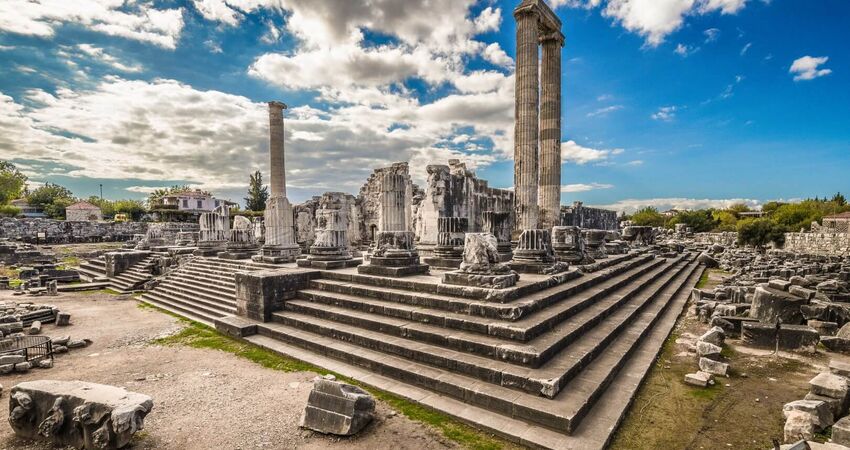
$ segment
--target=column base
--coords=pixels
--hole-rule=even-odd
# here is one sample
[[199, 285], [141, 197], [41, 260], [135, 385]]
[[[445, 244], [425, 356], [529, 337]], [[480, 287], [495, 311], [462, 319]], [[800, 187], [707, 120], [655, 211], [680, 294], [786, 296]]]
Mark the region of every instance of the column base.
[[360, 265], [357, 269], [359, 274], [371, 275], [389, 277], [401, 277], [415, 275], [424, 275], [429, 273], [430, 266], [425, 264], [418, 264], [398, 267], [377, 265], [373, 263]]
[[459, 268], [462, 262], [462, 258], [448, 258], [436, 256], [430, 257], [422, 258], [422, 262], [426, 264], [431, 267], [438, 269], [450, 270]]
[[261, 262], [274, 264], [289, 263], [294, 262], [301, 253], [301, 249], [296, 243], [291, 245], [266, 245], [262, 247], [261, 254], [253, 256], [252, 260], [256, 262]]
[[360, 266], [363, 262], [362, 258], [352, 258], [341, 260], [319, 260], [308, 257], [306, 258], [296, 260], [298, 267], [312, 268], [324, 270], [330, 270]]
[[503, 289], [515, 286], [520, 276], [514, 272], [506, 274], [485, 274], [469, 273], [458, 271], [445, 272], [442, 276], [442, 282], [446, 284], [485, 288], [496, 289]]
[[225, 241], [203, 241], [198, 243], [198, 247], [193, 253], [195, 256], [212, 257], [216, 256], [219, 252], [225, 251]]

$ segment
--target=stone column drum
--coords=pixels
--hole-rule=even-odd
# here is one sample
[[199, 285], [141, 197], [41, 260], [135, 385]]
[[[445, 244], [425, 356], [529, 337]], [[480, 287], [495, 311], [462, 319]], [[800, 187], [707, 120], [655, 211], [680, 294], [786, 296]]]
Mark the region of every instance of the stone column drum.
[[538, 46], [538, 20], [534, 10], [520, 6], [514, 13], [517, 27], [516, 36], [517, 49], [516, 54], [515, 108], [514, 163], [515, 207], [516, 211], [517, 229], [522, 230], [538, 228], [538, 134], [539, 117], [538, 113], [539, 91]]
[[420, 264], [418, 253], [415, 248], [413, 231], [409, 231], [407, 219], [410, 215], [405, 211], [410, 207], [406, 200], [407, 190], [407, 178], [401, 174], [391, 173], [385, 173], [382, 179], [381, 190], [381, 210], [379, 223], [380, 229], [377, 234], [373, 245], [371, 258], [368, 264], [358, 266], [358, 273], [388, 276], [401, 276], [428, 273], [429, 265]]
[[250, 220], [243, 216], [235, 216], [233, 227], [229, 233], [229, 238], [225, 246], [225, 251], [218, 253], [218, 258], [238, 260], [250, 258], [254, 256], [258, 249], [254, 236], [253, 226]]
[[511, 238], [512, 226], [510, 214], [506, 212], [485, 211], [482, 215], [482, 232], [489, 233], [495, 236], [497, 243], [497, 247], [501, 262], [509, 261], [512, 257]]
[[558, 261], [570, 264], [579, 264], [585, 259], [584, 246], [581, 230], [579, 227], [571, 226], [555, 226], [552, 232], [552, 245], [555, 256]]
[[559, 224], [560, 218], [561, 183], [561, 51], [564, 41], [560, 32], [554, 31], [541, 37], [542, 48], [540, 124], [539, 193], [540, 228], [549, 229]]
[[194, 255], [199, 256], [214, 256], [223, 251], [226, 243], [229, 238], [229, 231], [230, 227], [229, 218], [229, 210], [225, 204], [215, 209], [213, 212], [201, 214], [199, 221], [200, 227], [198, 241], [198, 248], [194, 251]]
[[582, 232], [585, 245], [585, 249], [589, 257], [593, 258], [594, 260], [599, 259], [604, 259], [608, 257], [605, 246], [605, 238], [607, 234], [607, 230], [583, 230]]
[[501, 263], [497, 248], [497, 238], [489, 233], [466, 233], [465, 238], [463, 256], [463, 260], [458, 270], [443, 273], [442, 282], [448, 284], [497, 289], [504, 289], [515, 285], [520, 276], [506, 264]]
[[459, 268], [462, 261], [462, 257], [464, 241], [464, 236], [468, 229], [468, 219], [459, 217], [440, 217], [437, 221], [438, 230], [437, 239], [437, 245], [434, 249], [434, 257], [424, 258], [424, 262], [432, 267], [448, 269], [455, 269]]
[[327, 208], [316, 211], [317, 227], [315, 240], [311, 248], [308, 258], [296, 260], [299, 267], [311, 267], [323, 269], [331, 269], [356, 266], [361, 263], [362, 259], [354, 259], [349, 250], [347, 214], [343, 214], [340, 210]]
[[513, 254], [513, 258], [510, 264], [512, 268], [518, 272], [523, 273], [554, 274], [565, 270], [569, 267], [563, 263], [556, 262], [553, 251], [551, 235], [549, 230], [539, 229], [532, 229], [530, 230], [524, 230], [520, 236], [517, 247]]

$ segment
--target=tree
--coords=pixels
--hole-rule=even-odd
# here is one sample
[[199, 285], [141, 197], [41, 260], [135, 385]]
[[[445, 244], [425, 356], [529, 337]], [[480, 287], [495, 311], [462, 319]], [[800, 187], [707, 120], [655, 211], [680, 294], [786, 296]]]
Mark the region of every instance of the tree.
[[113, 203], [113, 209], [115, 214], [121, 213], [126, 214], [135, 221], [139, 221], [146, 212], [143, 202], [138, 200], [118, 200]]
[[28, 179], [25, 175], [18, 170], [15, 165], [9, 162], [0, 160], [0, 205], [6, 205], [12, 200], [19, 198], [26, 192], [26, 183]]
[[751, 207], [750, 209], [746, 204], [742, 203], [737, 203], [732, 205], [726, 210], [733, 214], [737, 217], [739, 217], [739, 214], [743, 212], [747, 212], [751, 211]]
[[785, 235], [786, 229], [782, 226], [775, 223], [769, 219], [760, 218], [762, 219], [747, 219], [739, 221], [738, 226], [738, 240], [740, 245], [750, 245], [761, 251], [767, 244], [772, 243], [779, 245], [783, 245], [785, 240]]
[[708, 232], [715, 228], [717, 224], [712, 215], [713, 210], [698, 210], [694, 211], [682, 211], [670, 220], [667, 224], [668, 228], [679, 223], [684, 224], [691, 228], [695, 232]]
[[245, 199], [247, 210], [256, 211], [263, 211], [266, 207], [266, 202], [269, 196], [268, 190], [267, 186], [263, 186], [261, 173], [259, 170], [250, 175], [248, 195]]
[[664, 225], [665, 219], [663, 215], [659, 213], [657, 209], [653, 207], [645, 207], [635, 212], [631, 217], [631, 219], [636, 226], [647, 226], [660, 227]]
[[839, 206], [845, 206], [847, 203], [846, 198], [839, 192], [838, 192], [832, 197], [831, 202], [835, 203]]
[[736, 232], [738, 219], [734, 212], [726, 210], [721, 211], [713, 211], [713, 218], [717, 225], [716, 225], [713, 231], [718, 232]]
[[56, 219], [65, 219], [65, 208], [74, 203], [74, 197], [70, 190], [62, 186], [48, 182], [42, 186], [32, 191], [27, 198], [28, 203], [33, 206], [42, 208], [48, 217]]

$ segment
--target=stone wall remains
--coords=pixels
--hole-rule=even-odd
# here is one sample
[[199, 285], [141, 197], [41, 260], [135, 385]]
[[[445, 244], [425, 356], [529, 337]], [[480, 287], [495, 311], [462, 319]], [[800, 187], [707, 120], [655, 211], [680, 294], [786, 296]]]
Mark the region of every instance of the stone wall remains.
[[118, 241], [129, 240], [135, 234], [144, 234], [149, 224], [140, 222], [101, 222], [79, 221], [66, 221], [37, 218], [26, 218], [22, 219], [10, 218], [0, 218], [0, 238], [35, 243], [40, 233], [44, 233], [46, 238], [38, 241], [50, 243], [60, 243]]
[[577, 201], [571, 206], [561, 206], [561, 226], [575, 226], [586, 229], [613, 230], [618, 230], [619, 226], [617, 212], [615, 211], [584, 206], [582, 202]]
[[706, 232], [704, 233], [697, 233], [693, 235], [693, 239], [694, 243], [712, 245], [716, 244], [728, 247], [734, 246], [737, 241], [737, 232], [728, 232], [712, 233]]
[[371, 242], [375, 239], [375, 235], [380, 227], [382, 181], [385, 174], [392, 173], [404, 176], [406, 181], [405, 203], [410, 206], [405, 213], [405, 221], [410, 227], [413, 232], [413, 211], [418, 208], [425, 192], [410, 180], [408, 162], [393, 163], [390, 167], [375, 169], [360, 190], [358, 197], [361, 218], [360, 227], [360, 239], [364, 242]]
[[839, 256], [850, 256], [850, 233], [831, 233], [819, 232], [817, 233], [786, 233], [783, 250], [792, 252], [818, 255]]

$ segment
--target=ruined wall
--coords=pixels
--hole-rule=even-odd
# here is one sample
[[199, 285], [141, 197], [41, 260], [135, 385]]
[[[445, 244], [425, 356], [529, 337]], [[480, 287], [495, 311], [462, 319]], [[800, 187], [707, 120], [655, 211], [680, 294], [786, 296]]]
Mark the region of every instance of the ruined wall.
[[328, 192], [320, 196], [315, 196], [306, 202], [293, 206], [296, 242], [305, 250], [309, 248], [315, 240], [317, 223], [316, 216], [316, 210], [325, 207], [339, 209], [349, 223], [348, 230], [349, 242], [352, 247], [358, 247], [364, 242], [361, 234], [362, 222], [361, 210], [357, 198], [352, 195], [341, 192]]
[[431, 165], [427, 166], [428, 178], [422, 202], [414, 209], [414, 229], [419, 244], [435, 245], [437, 241], [437, 219], [441, 217], [460, 217], [468, 219], [468, 232], [477, 232], [481, 230], [483, 223], [482, 215], [484, 211], [506, 212], [511, 214], [510, 223], [515, 223], [513, 202], [515, 197], [512, 191], [488, 187], [487, 181], [477, 178], [474, 173], [458, 160], [449, 160], [448, 165]]
[[821, 255], [840, 256], [850, 256], [850, 233], [831, 233], [819, 232], [817, 233], [786, 233], [783, 250], [798, 253]]
[[707, 233], [697, 233], [693, 235], [693, 241], [697, 244], [705, 244], [712, 245], [717, 244], [729, 247], [734, 246], [737, 241], [737, 232], [731, 232], [711, 233], [705, 232]]
[[598, 208], [586, 207], [580, 202], [574, 202], [572, 206], [561, 206], [561, 226], [576, 226], [587, 229], [614, 230], [619, 230], [617, 212]]
[[390, 167], [375, 169], [366, 182], [361, 188], [357, 199], [359, 203], [361, 217], [360, 228], [360, 239], [364, 242], [370, 242], [374, 240], [375, 234], [379, 229], [381, 210], [381, 193], [383, 176], [388, 173], [392, 173], [404, 176], [406, 180], [405, 203], [410, 206], [405, 213], [405, 221], [410, 227], [409, 231], [413, 231], [413, 211], [418, 208], [424, 195], [424, 191], [413, 183], [410, 177], [408, 163], [404, 162], [393, 163]]
[[140, 222], [116, 222], [64, 221], [51, 219], [33, 218], [18, 219], [12, 218], [0, 218], [0, 237], [28, 242], [35, 242], [39, 233], [45, 233], [47, 242], [54, 243], [90, 242], [109, 241], [121, 241], [130, 239], [134, 234], [144, 234], [149, 224]]
[[313, 243], [315, 239], [316, 221], [315, 213], [319, 205], [320, 196], [314, 196], [309, 200], [301, 204], [295, 205], [293, 209], [296, 241], [304, 250], [308, 249]]

